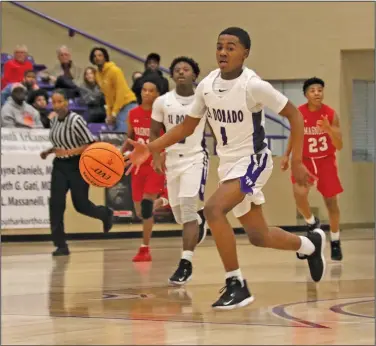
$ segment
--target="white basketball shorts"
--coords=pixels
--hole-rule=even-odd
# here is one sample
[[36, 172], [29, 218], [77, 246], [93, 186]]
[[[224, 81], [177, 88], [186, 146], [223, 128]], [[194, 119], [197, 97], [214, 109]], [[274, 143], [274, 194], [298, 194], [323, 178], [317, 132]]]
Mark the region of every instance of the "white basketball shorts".
[[218, 171], [219, 178], [221, 183], [228, 180], [239, 178], [242, 192], [246, 194], [245, 199], [233, 208], [233, 214], [238, 218], [248, 213], [251, 209], [251, 203], [258, 205], [265, 203], [265, 198], [262, 189], [271, 175], [273, 168], [273, 161], [271, 152], [267, 149], [262, 153], [252, 155], [248, 157], [238, 158], [233, 161], [227, 161], [219, 166]]
[[180, 198], [198, 196], [202, 202], [203, 201], [207, 176], [209, 167], [209, 158], [207, 152], [203, 152], [187, 157], [181, 154], [167, 154], [166, 165], [167, 170], [166, 175], [168, 193], [170, 206], [172, 207], [180, 205]]

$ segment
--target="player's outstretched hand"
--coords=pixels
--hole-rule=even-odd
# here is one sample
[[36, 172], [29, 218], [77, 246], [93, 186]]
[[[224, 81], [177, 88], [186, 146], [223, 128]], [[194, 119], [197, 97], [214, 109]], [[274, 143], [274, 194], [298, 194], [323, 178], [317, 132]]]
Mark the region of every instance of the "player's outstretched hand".
[[137, 174], [141, 165], [148, 159], [150, 155], [150, 151], [147, 146], [146, 144], [140, 143], [131, 139], [127, 139], [128, 143], [130, 143], [133, 147], [134, 148], [132, 152], [125, 158], [125, 166], [129, 168], [127, 169], [126, 174], [128, 176], [134, 167], [136, 169], [135, 174]]
[[289, 157], [284, 155], [285, 156], [282, 156], [281, 162], [280, 166], [282, 171], [286, 171], [289, 167]]
[[291, 166], [292, 174], [295, 179], [297, 184], [303, 186], [308, 187], [312, 185], [317, 179], [317, 177], [310, 173], [306, 167], [302, 162], [295, 162], [297, 163], [292, 162]]

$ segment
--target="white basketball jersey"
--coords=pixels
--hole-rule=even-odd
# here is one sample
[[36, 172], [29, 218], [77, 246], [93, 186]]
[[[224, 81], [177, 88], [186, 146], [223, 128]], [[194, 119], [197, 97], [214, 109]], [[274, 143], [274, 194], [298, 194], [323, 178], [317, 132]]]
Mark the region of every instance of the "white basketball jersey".
[[[187, 100], [186, 103], [179, 102], [176, 96], [175, 89], [163, 95], [164, 101], [163, 111], [164, 115], [163, 123], [167, 132], [177, 125], [183, 122], [186, 116], [190, 114], [193, 103], [193, 99]], [[206, 120], [204, 116], [200, 121], [193, 134], [178, 143], [177, 143], [165, 149], [167, 153], [175, 153], [187, 155], [192, 155], [201, 152], [205, 149], [204, 133]]]
[[265, 124], [265, 118], [264, 111], [260, 106], [255, 103], [254, 105], [247, 103], [247, 85], [249, 80], [254, 77], [258, 78], [255, 72], [247, 68], [245, 68], [233, 87], [224, 96], [217, 95], [213, 90], [213, 85], [214, 81], [220, 74], [220, 70], [218, 69], [210, 73], [203, 81], [203, 95], [207, 110], [206, 116], [212, 128], [217, 140], [217, 152], [220, 159], [225, 161], [240, 157], [249, 156], [259, 152], [267, 147], [264, 128]]

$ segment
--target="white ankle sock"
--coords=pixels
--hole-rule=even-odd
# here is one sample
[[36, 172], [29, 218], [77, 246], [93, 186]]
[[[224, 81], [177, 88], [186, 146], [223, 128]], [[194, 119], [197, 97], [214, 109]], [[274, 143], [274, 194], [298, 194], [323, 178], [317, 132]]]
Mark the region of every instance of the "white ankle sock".
[[299, 237], [301, 240], [301, 245], [298, 251], [297, 252], [301, 254], [307, 255], [311, 255], [315, 250], [315, 247], [313, 243], [307, 237], [303, 236], [299, 236]]
[[192, 260], [194, 252], [192, 251], [185, 250], [182, 252], [182, 256], [181, 258], [190, 261], [188, 262], [192, 262]]
[[331, 241], [338, 241], [340, 238], [340, 233], [339, 231], [335, 232], [330, 231], [332, 232], [330, 232]]
[[149, 245], [141, 244], [141, 247], [149, 247]]
[[225, 278], [227, 279], [233, 277], [237, 277], [239, 281], [243, 284], [244, 278], [243, 280], [242, 274], [240, 269], [236, 269], [238, 270], [231, 271], [226, 273]]
[[315, 223], [315, 218], [313, 214], [312, 214], [310, 218], [304, 220], [307, 222], [307, 223], [311, 225]]

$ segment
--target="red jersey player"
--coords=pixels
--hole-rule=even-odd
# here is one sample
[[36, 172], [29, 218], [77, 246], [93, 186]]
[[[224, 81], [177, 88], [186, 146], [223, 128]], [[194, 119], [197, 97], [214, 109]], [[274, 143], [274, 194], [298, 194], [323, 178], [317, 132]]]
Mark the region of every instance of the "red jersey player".
[[[134, 203], [137, 216], [142, 219], [143, 225], [143, 243], [133, 260], [135, 262], [151, 261], [149, 246], [153, 226], [154, 222], [153, 217], [153, 203], [164, 188], [165, 180], [165, 176], [156, 173], [151, 165], [152, 157], [150, 156], [148, 160], [141, 166], [138, 172], [133, 169], [131, 177], [132, 196]], [[131, 110], [128, 117], [128, 137], [136, 141], [143, 143], [148, 143], [151, 123], [152, 106], [155, 100], [160, 94], [160, 90], [159, 81], [152, 77], [144, 78], [144, 81], [141, 93], [142, 102], [140, 106]], [[128, 151], [132, 149], [131, 145], [125, 142], [121, 151], [127, 156]]]
[[[304, 119], [304, 134], [303, 163], [309, 170], [313, 174], [317, 177], [316, 185], [318, 190], [323, 196], [329, 215], [331, 235], [331, 256], [332, 260], [342, 260], [342, 252], [339, 237], [339, 232], [340, 214], [337, 197], [343, 190], [338, 174], [336, 159], [336, 151], [342, 149], [343, 144], [339, 121], [339, 117], [333, 109], [323, 103], [325, 81], [318, 78], [310, 78], [304, 82], [303, 89], [304, 94], [308, 101], [307, 103], [300, 106], [299, 109]], [[320, 227], [320, 220], [312, 214], [308, 200], [309, 188], [295, 184], [294, 178], [292, 177], [294, 195], [297, 207], [307, 223], [309, 231]], [[289, 157], [291, 150], [291, 144], [289, 140], [288, 147], [281, 163], [282, 170], [288, 170]], [[304, 255], [298, 254], [298, 258], [304, 259]]]

